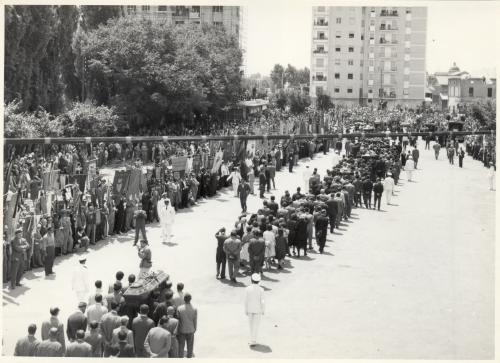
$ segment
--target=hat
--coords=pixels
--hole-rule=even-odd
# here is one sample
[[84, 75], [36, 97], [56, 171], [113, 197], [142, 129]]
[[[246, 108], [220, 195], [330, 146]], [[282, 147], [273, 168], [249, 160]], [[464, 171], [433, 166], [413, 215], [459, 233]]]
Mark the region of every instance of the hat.
[[251, 280], [255, 282], [259, 282], [261, 281], [261, 277], [260, 274], [256, 273], [255, 273], [251, 275]]
[[78, 305], [79, 308], [84, 307], [88, 306], [87, 305], [87, 303], [85, 302], [80, 302]]
[[82, 256], [79, 258], [79, 262], [85, 262], [86, 261], [86, 257]]

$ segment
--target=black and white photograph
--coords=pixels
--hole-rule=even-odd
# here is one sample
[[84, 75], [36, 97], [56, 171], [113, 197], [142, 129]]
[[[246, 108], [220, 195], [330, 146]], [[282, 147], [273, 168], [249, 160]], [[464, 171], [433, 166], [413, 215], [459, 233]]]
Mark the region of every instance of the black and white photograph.
[[3, 109], [3, 182], [2, 215], [3, 231], [2, 310], [0, 316], [1, 362], [54, 361], [52, 357], [79, 358], [187, 358], [222, 359], [495, 360], [496, 182], [496, 90], [500, 3], [496, 1], [309, 1], [305, 0], [203, 1], [27, 1], [7, 0], [1, 4]]

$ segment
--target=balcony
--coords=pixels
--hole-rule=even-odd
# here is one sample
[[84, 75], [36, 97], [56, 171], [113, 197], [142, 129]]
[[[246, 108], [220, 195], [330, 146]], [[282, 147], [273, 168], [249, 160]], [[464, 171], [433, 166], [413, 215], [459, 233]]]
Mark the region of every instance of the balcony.
[[321, 82], [325, 82], [327, 81], [327, 77], [325, 76], [312, 76], [312, 80], [314, 81]]
[[200, 12], [190, 12], [189, 14], [189, 18], [192, 19], [199, 19], [200, 17]]
[[328, 26], [328, 22], [326, 21], [315, 21], [314, 24], [314, 26]]
[[383, 92], [382, 91], [380, 99], [381, 98], [396, 98], [396, 93], [394, 92]]
[[328, 38], [323, 36], [324, 37], [319, 37], [313, 38], [313, 40], [318, 41], [328, 41]]
[[397, 40], [393, 40], [389, 41], [383, 38], [380, 38], [379, 44], [394, 45], [398, 44], [398, 41]]
[[381, 16], [399, 16], [398, 12], [397, 10], [389, 11], [385, 10], [381, 10], [380, 15]]
[[385, 31], [393, 31], [398, 30], [400, 29], [396, 26], [394, 26], [382, 24], [380, 26], [380, 30]]
[[313, 50], [313, 53], [316, 54], [327, 54], [328, 52], [327, 50], [321, 49], [317, 49]]

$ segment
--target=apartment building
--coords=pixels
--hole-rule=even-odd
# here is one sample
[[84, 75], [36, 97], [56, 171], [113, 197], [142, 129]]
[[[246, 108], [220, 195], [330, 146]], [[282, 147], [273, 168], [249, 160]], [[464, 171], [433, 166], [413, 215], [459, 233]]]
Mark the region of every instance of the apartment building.
[[245, 18], [243, 8], [238, 6], [180, 6], [158, 5], [144, 5], [140, 6], [134, 5], [123, 5], [123, 11], [126, 16], [138, 16], [147, 18], [156, 21], [165, 22], [172, 25], [191, 24], [208, 24], [223, 28], [228, 32], [238, 38], [240, 47], [243, 51], [243, 61], [242, 70], [245, 70], [246, 64], [245, 58], [246, 40], [244, 33], [245, 25]]
[[327, 93], [337, 103], [356, 105], [383, 105], [390, 107], [397, 104], [412, 106], [420, 103], [424, 100], [425, 86], [425, 66], [427, 9], [423, 7], [319, 7], [313, 7], [311, 63], [311, 81], [310, 94], [313, 100], [321, 93]]

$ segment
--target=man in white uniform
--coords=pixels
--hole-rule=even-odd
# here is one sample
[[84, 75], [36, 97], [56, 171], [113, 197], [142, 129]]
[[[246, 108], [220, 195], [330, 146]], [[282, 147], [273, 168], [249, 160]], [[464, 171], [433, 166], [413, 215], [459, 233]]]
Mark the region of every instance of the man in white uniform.
[[166, 225], [167, 215], [166, 217], [167, 208], [165, 204], [166, 200], [170, 200], [167, 197], [166, 193], [164, 193], [157, 203], [157, 211], [161, 229], [161, 238], [163, 242], [167, 242], [167, 223]]
[[245, 312], [249, 319], [250, 331], [251, 335], [250, 346], [255, 346], [257, 342], [258, 331], [261, 318], [262, 315], [264, 315], [264, 292], [263, 288], [258, 285], [261, 279], [260, 274], [254, 273], [251, 277], [252, 284], [245, 289]]
[[394, 195], [394, 180], [391, 175], [393, 174], [387, 172], [387, 176], [384, 180], [383, 185], [386, 198], [386, 204], [390, 206], [392, 196]]
[[170, 206], [170, 201], [167, 199], [165, 202], [166, 207], [165, 216], [165, 229], [166, 241], [167, 243], [171, 242], [173, 228], [173, 224], [175, 219], [175, 215], [176, 213], [174, 207]]
[[306, 168], [303, 173], [304, 188], [305, 192], [309, 191], [309, 180], [312, 175], [312, 173], [310, 169], [309, 170], [309, 165], [306, 165]]
[[89, 278], [87, 266], [85, 266], [86, 258], [84, 257], [80, 257], [79, 264], [73, 273], [72, 280], [72, 288], [75, 292], [77, 297], [78, 303], [87, 301], [87, 296], [89, 292]]

